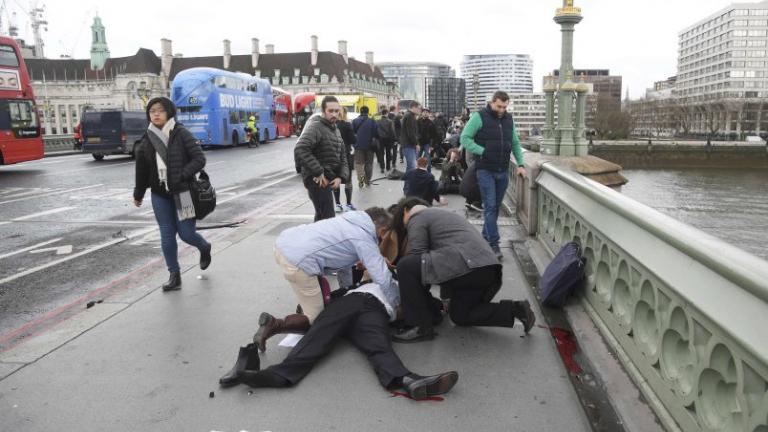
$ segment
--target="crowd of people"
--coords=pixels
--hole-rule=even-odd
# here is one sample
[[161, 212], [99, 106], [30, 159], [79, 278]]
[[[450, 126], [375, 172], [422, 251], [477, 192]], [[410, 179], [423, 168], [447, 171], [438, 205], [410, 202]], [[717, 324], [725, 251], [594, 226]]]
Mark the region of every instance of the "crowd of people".
[[[275, 242], [275, 259], [299, 302], [294, 312], [283, 315], [262, 312], [253, 342], [240, 348], [235, 366], [219, 380], [222, 387], [243, 383], [253, 387], [286, 387], [298, 384], [332, 348], [336, 340], [343, 337], [367, 356], [383, 388], [402, 389], [415, 400], [448, 392], [459, 380], [456, 370], [421, 376], [405, 366], [391, 346], [393, 342], [410, 343], [435, 339], [435, 327], [447, 317], [458, 326], [513, 327], [517, 321], [527, 335], [536, 320], [528, 300], [494, 300], [502, 285], [502, 264], [496, 219], [508, 178], [510, 155], [515, 154], [518, 175], [524, 174], [514, 123], [506, 112], [507, 94], [498, 91], [487, 108], [464, 119], [467, 125], [450, 124], [441, 116], [422, 111], [418, 103], [413, 103], [402, 117], [384, 108], [376, 121], [365, 108], [351, 124], [346, 123], [344, 110], [332, 95], [321, 102], [322, 114], [312, 118], [295, 146], [295, 156], [315, 211], [315, 223], [285, 229]], [[398, 143], [405, 161], [404, 198], [387, 208], [373, 207], [358, 212], [351, 204], [352, 185], [356, 181], [360, 189], [372, 186], [373, 160], [377, 156], [381, 172], [397, 167]], [[431, 205], [445, 202], [441, 195], [459, 192], [469, 171], [473, 171], [485, 218], [482, 234], [462, 215]], [[281, 333], [297, 333], [305, 335], [281, 362], [261, 369], [259, 353], [266, 350], [268, 338]], [[336, 211], [344, 210], [339, 201], [341, 183], [347, 195], [348, 210], [336, 216], [333, 205], [336, 192]], [[432, 159], [437, 154], [443, 171], [438, 182], [430, 172]], [[338, 278], [338, 289], [332, 291], [327, 276], [333, 274]], [[474, 154], [474, 162], [466, 166], [466, 153]], [[440, 297], [433, 296], [431, 286], [440, 286]]]
[[[364, 107], [353, 123], [346, 122], [346, 113], [334, 96], [322, 99], [320, 115], [311, 117], [297, 142], [293, 155], [315, 212], [314, 223], [288, 228], [278, 236], [274, 250], [275, 259], [298, 302], [295, 312], [278, 316], [262, 311], [253, 343], [241, 347], [234, 367], [219, 380], [222, 387], [243, 383], [253, 387], [285, 387], [297, 384], [330, 349], [338, 338], [344, 337], [367, 356], [384, 388], [401, 388], [415, 400], [448, 392], [459, 380], [456, 370], [421, 376], [406, 367], [392, 348], [392, 342], [409, 343], [434, 339], [434, 328], [447, 317], [458, 326], [513, 327], [518, 321], [527, 335], [536, 320], [528, 300], [494, 300], [502, 285], [502, 258], [497, 221], [499, 210], [509, 179], [509, 161], [514, 154], [516, 175], [524, 175], [522, 155], [514, 124], [506, 109], [510, 97], [497, 91], [485, 109], [450, 122], [441, 115], [429, 113], [414, 101], [403, 115], [382, 107], [377, 120]], [[188, 184], [205, 165], [205, 156], [187, 130], [175, 122], [175, 108], [168, 98], [156, 98], [146, 106], [150, 128], [137, 149], [135, 205], [140, 207], [147, 188], [151, 189], [153, 208], [161, 233], [163, 254], [171, 276], [163, 291], [180, 290], [181, 280], [177, 256], [176, 235], [200, 249], [202, 270], [211, 265], [211, 245], [197, 233]], [[404, 198], [387, 208], [371, 207], [359, 212], [352, 204], [353, 183], [364, 189], [373, 185], [373, 161], [376, 156], [381, 172], [395, 171], [399, 154], [405, 161]], [[259, 352], [265, 352], [267, 339], [281, 333], [305, 334], [282, 362], [261, 369]], [[445, 203], [445, 195], [460, 192], [466, 197], [468, 208], [482, 209], [484, 218], [482, 234], [464, 216], [431, 205]], [[431, 173], [432, 163], [440, 163], [442, 173], [438, 182]], [[327, 275], [336, 275], [339, 288], [332, 290]], [[347, 207], [340, 205], [340, 185], [344, 185]], [[440, 297], [433, 296], [431, 286], [440, 286]]]

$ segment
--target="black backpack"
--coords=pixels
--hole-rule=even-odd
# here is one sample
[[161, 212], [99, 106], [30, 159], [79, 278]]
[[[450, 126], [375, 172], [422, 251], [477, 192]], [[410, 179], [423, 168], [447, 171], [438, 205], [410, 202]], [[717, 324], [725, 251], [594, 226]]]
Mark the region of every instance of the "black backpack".
[[570, 242], [563, 246], [547, 267], [539, 282], [539, 291], [543, 305], [554, 307], [562, 307], [570, 296], [583, 284], [585, 276], [585, 267], [586, 259], [582, 257], [581, 248], [577, 242]]

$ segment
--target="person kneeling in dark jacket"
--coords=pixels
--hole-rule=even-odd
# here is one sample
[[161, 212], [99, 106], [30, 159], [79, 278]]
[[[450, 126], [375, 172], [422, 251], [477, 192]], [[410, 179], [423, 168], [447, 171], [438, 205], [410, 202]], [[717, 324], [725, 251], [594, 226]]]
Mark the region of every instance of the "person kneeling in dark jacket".
[[428, 160], [424, 157], [417, 159], [417, 169], [409, 171], [401, 178], [404, 182], [403, 191], [406, 197], [417, 197], [422, 199], [431, 205], [433, 201], [444, 205], [445, 200], [441, 198], [438, 192], [438, 184], [433, 175], [427, 170]]

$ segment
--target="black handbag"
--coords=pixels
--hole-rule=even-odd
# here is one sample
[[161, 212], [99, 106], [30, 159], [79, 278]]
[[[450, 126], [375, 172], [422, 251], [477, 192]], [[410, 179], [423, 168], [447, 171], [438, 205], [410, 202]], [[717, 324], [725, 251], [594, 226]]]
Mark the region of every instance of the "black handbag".
[[210, 181], [208, 174], [203, 170], [201, 170], [197, 178], [189, 183], [189, 189], [195, 209], [196, 219], [201, 220], [214, 211], [216, 204], [216, 192]]

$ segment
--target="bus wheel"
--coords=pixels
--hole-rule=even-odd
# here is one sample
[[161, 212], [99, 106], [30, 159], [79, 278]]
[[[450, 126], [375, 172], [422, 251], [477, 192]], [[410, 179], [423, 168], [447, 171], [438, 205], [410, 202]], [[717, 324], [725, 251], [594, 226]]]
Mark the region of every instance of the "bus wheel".
[[102, 154], [95, 153], [91, 155], [96, 161], [100, 161], [104, 159], [104, 155]]
[[235, 131], [232, 136], [232, 145], [234, 146], [238, 146], [239, 144], [239, 136], [237, 132]]

